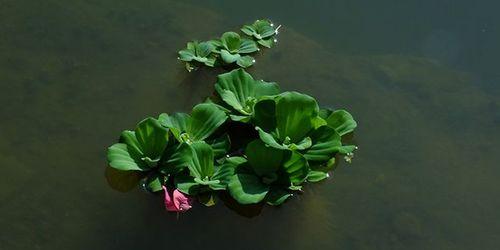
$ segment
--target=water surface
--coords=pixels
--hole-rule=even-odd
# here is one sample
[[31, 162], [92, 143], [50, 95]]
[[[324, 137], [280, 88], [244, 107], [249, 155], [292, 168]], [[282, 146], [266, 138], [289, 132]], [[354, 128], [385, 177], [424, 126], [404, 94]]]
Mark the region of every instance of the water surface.
[[[0, 0], [0, 137], [0, 163], [4, 178], [0, 183], [0, 249], [254, 249], [496, 249], [500, 243], [500, 214], [498, 152], [500, 127], [498, 58], [500, 54], [499, 4], [492, 1], [380, 1], [375, 4], [368, 1], [193, 1], [154, 0], [142, 1], [78, 0], [68, 1]], [[294, 198], [279, 208], [265, 207], [259, 214], [249, 218], [236, 213], [221, 202], [213, 208], [197, 207], [178, 219], [164, 210], [160, 198], [136, 189], [126, 194], [110, 189], [104, 177], [106, 147], [115, 142], [121, 130], [131, 128], [142, 118], [164, 112], [187, 111], [213, 91], [215, 72], [204, 71], [188, 74], [176, 59], [176, 53], [189, 39], [208, 39], [261, 17], [268, 17], [284, 25], [277, 46], [257, 57], [257, 64], [250, 70], [255, 77], [278, 82], [284, 90], [296, 90], [315, 96], [323, 107], [346, 108], [356, 117], [359, 126], [351, 140], [360, 146], [352, 164], [341, 163], [330, 181], [306, 187], [304, 195]]]

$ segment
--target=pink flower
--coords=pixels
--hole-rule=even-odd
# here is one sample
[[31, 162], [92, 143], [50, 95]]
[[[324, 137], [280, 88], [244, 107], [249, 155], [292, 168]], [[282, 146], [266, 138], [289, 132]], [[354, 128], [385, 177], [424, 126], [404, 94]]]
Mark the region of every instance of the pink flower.
[[162, 186], [162, 187], [164, 191], [164, 200], [166, 208], [167, 211], [180, 212], [184, 212], [192, 208], [192, 199], [188, 196], [182, 193], [177, 189], [175, 189], [171, 195], [165, 186]]

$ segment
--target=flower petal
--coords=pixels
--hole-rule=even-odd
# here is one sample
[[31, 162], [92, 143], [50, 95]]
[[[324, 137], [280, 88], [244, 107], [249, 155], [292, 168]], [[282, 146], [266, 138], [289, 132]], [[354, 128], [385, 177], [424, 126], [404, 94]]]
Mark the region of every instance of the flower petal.
[[174, 202], [167, 189], [165, 186], [162, 186], [162, 188], [164, 191], [164, 203], [167, 211], [178, 211], [177, 207], [175, 206]]
[[188, 196], [176, 189], [173, 193], [173, 202], [178, 212], [184, 212], [192, 208], [192, 199]]

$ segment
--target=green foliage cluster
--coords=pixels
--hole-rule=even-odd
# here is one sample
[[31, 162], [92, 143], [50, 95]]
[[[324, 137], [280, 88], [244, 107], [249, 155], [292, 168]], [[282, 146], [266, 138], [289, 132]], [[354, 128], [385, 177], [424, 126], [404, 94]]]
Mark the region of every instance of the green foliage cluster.
[[[342, 153], [349, 162], [356, 146], [342, 144], [342, 137], [354, 130], [358, 124], [346, 110], [321, 109], [313, 97], [293, 91], [281, 92], [277, 83], [255, 79], [241, 67], [229, 72], [218, 75], [215, 85], [216, 94], [204, 102], [193, 107], [190, 113], [160, 114], [157, 118], [150, 117], [139, 122], [133, 131], [126, 130], [122, 132], [119, 142], [109, 147], [107, 155], [109, 165], [114, 169], [130, 173], [141, 173], [145, 188], [152, 192], [162, 191], [163, 187], [175, 188], [186, 195], [193, 196], [206, 205], [213, 205], [217, 192], [226, 192], [240, 204], [255, 204], [265, 202], [271, 205], [280, 205], [295, 193], [302, 191], [302, 186], [308, 182], [317, 182], [327, 178], [334, 167], [336, 156]], [[225, 63], [236, 63], [241, 66], [243, 55], [257, 50], [257, 44], [270, 47], [276, 31], [270, 21], [257, 21], [252, 25], [245, 25], [241, 30], [254, 41], [232, 32], [224, 33], [220, 40], [188, 43], [188, 48], [179, 52], [181, 58], [190, 64], [194, 61], [210, 66], [221, 60]]]
[[250, 25], [244, 25], [241, 29], [242, 35], [232, 31], [223, 33], [220, 38], [203, 42], [195, 41], [188, 42], [186, 48], [178, 52], [179, 56], [179, 60], [185, 62], [186, 68], [189, 72], [201, 66], [213, 67], [219, 65], [235, 65], [239, 67], [246, 68], [251, 66], [255, 63], [255, 59], [250, 55], [260, 50], [259, 45], [270, 49], [277, 41], [275, 37], [278, 33], [279, 26], [275, 27], [271, 21], [267, 20], [258, 20]]
[[[238, 69], [219, 75], [215, 87], [218, 96], [195, 106], [189, 115], [185, 113], [163, 114], [156, 118], [148, 118], [140, 122], [133, 131], [123, 131], [120, 142], [111, 146], [108, 151], [109, 165], [116, 169], [126, 171], [140, 171], [146, 173], [145, 184], [150, 191], [155, 192], [162, 190], [162, 185], [173, 185], [183, 193], [193, 196], [212, 194], [216, 191], [227, 190], [234, 199], [241, 204], [254, 204], [264, 201], [272, 205], [279, 205], [296, 192], [301, 190], [303, 184], [307, 182], [315, 182], [328, 178], [328, 171], [332, 170], [336, 154], [351, 155], [356, 146], [342, 144], [341, 137], [353, 131], [357, 124], [351, 115], [345, 110], [320, 109], [314, 97], [296, 92], [280, 92], [277, 83], [256, 80], [243, 69]], [[256, 133], [237, 133], [249, 127]]]

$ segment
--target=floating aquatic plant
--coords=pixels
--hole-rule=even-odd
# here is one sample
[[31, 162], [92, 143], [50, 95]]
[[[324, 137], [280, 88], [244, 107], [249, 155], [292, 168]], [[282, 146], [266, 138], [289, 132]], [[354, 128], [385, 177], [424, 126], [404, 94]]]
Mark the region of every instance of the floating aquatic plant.
[[261, 45], [270, 49], [277, 41], [275, 37], [278, 33], [278, 31], [281, 26], [275, 27], [271, 21], [267, 20], [257, 20], [251, 25], [244, 25], [240, 30], [247, 35], [253, 37]]
[[168, 129], [164, 127], [155, 119], [151, 118], [147, 118], [139, 123], [134, 131], [123, 131], [121, 137], [120, 142], [111, 146], [108, 151], [108, 159], [110, 166], [116, 169], [128, 171], [130, 170], [143, 171], [147, 171], [152, 168], [156, 167], [168, 143], [169, 137]]
[[242, 69], [238, 69], [230, 72], [222, 74], [217, 77], [217, 83], [214, 85], [217, 92], [226, 105], [234, 111], [230, 115], [231, 119], [236, 121], [249, 122], [251, 119], [254, 112], [254, 105], [262, 98], [266, 98], [266, 96], [271, 96], [279, 93], [279, 86], [274, 82], [269, 83], [262, 80], [254, 80], [253, 77]]
[[[343, 144], [342, 137], [354, 130], [358, 124], [346, 110], [321, 109], [314, 97], [296, 92], [280, 92], [278, 84], [255, 79], [242, 68], [218, 75], [215, 85], [217, 98], [194, 106], [190, 113], [161, 114], [158, 118], [149, 117], [139, 123], [133, 131], [123, 131], [119, 142], [108, 148], [108, 161], [110, 166], [116, 170], [133, 174], [130, 179], [143, 178], [142, 182], [145, 189], [154, 193], [163, 191], [167, 211], [184, 212], [191, 208], [194, 199], [208, 206], [215, 204], [217, 194], [227, 193], [238, 203], [243, 205], [266, 203], [272, 205], [280, 205], [295, 194], [302, 192], [302, 186], [308, 182], [318, 182], [328, 177], [334, 166], [336, 157], [343, 154], [349, 163], [357, 146]], [[188, 43], [188, 49], [179, 52], [181, 60], [191, 63], [201, 63], [211, 67], [217, 59], [227, 63], [245, 64], [241, 62], [246, 54], [257, 51], [257, 43], [234, 32], [227, 32], [218, 40]], [[252, 25], [248, 25], [243, 28], [245, 34], [256, 39], [259, 44], [275, 35], [277, 31], [269, 21], [257, 21]], [[252, 128], [253, 133], [249, 132], [246, 128]]]
[[241, 29], [243, 36], [235, 32], [230, 31], [225, 33], [219, 38], [203, 42], [194, 41], [188, 42], [186, 48], [178, 52], [179, 56], [178, 59], [185, 62], [186, 68], [189, 72], [196, 69], [201, 66], [213, 67], [217, 65], [235, 65], [242, 68], [246, 68], [252, 66], [255, 62], [254, 57], [250, 55], [260, 50], [258, 46], [259, 45], [269, 48], [277, 41], [275, 37], [278, 33], [279, 26], [274, 29], [274, 24], [267, 20], [258, 20], [250, 25], [244, 25]]
[[244, 54], [249, 54], [258, 51], [259, 49], [256, 43], [252, 40], [240, 37], [239, 33], [231, 32], [227, 32], [222, 35], [220, 41], [221, 47], [219, 51], [221, 59], [224, 63], [229, 64], [235, 63], [241, 67], [246, 68], [250, 66], [255, 62], [254, 58]]
[[216, 48], [212, 42], [202, 42], [195, 41], [191, 42], [188, 42], [186, 49], [179, 51], [179, 59], [186, 62], [186, 69], [191, 72], [194, 68], [195, 64], [203, 64], [210, 67], [214, 66], [216, 59], [216, 55], [212, 52], [214, 52]]

